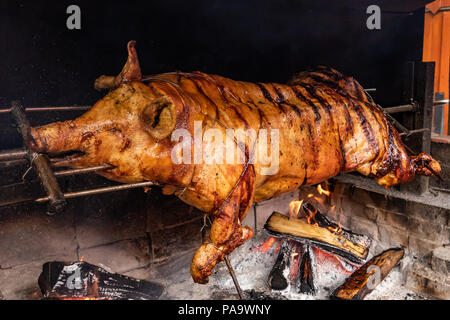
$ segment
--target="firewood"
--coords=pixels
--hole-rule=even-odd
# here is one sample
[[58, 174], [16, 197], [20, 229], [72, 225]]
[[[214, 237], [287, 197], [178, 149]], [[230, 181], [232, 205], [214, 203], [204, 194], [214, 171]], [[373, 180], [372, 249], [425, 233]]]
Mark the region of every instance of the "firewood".
[[162, 294], [164, 287], [159, 284], [143, 280], [136, 279], [115, 273], [111, 273], [104, 269], [94, 265], [84, 262], [67, 263], [54, 261], [56, 262], [48, 262], [43, 265], [43, 271], [40, 276], [38, 282], [45, 299], [103, 300], [146, 300], [157, 299]]
[[[339, 234], [342, 234], [346, 238], [353, 242], [361, 244], [368, 248], [369, 248], [372, 242], [371, 238], [365, 235], [354, 233], [351, 231], [341, 227], [340, 225], [333, 221], [332, 221], [324, 215], [317, 209], [314, 208], [311, 204], [306, 202], [307, 203], [303, 203], [302, 209], [308, 214], [308, 213], [313, 215], [313, 221], [317, 223], [321, 227], [326, 228], [330, 230], [339, 230]], [[316, 213], [312, 213], [313, 210]]]
[[314, 264], [312, 260], [312, 251], [310, 245], [303, 245], [303, 251], [304, 251], [302, 255], [299, 269], [297, 287], [298, 285], [298, 291], [301, 293], [311, 294], [315, 294], [316, 290], [314, 283]]
[[353, 300], [358, 300], [362, 299], [376, 287], [389, 273], [399, 262], [402, 258], [404, 254], [404, 250], [399, 248], [393, 248], [385, 251], [379, 255], [374, 257], [356, 271], [339, 287], [332, 293], [331, 297], [332, 299]]
[[289, 275], [291, 260], [292, 253], [295, 246], [294, 242], [286, 239], [282, 243], [280, 247], [276, 261], [269, 275], [268, 279], [269, 287], [274, 290], [283, 290], [287, 288], [290, 282]]
[[348, 230], [344, 230], [340, 233], [334, 232], [328, 228], [310, 224], [303, 220], [283, 215], [275, 211], [267, 221], [264, 227], [270, 234], [276, 237], [287, 237], [300, 242], [307, 243], [338, 255], [351, 261], [357, 263], [363, 263], [367, 257], [371, 241], [367, 236], [356, 234]]

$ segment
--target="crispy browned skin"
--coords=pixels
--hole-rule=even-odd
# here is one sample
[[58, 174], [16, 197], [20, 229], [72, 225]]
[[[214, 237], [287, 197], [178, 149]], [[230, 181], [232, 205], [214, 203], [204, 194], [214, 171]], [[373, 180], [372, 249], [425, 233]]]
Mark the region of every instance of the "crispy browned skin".
[[[214, 219], [209, 238], [195, 253], [191, 267], [191, 273], [195, 282], [206, 283], [216, 263], [253, 235], [252, 230], [240, 225], [252, 203], [271, 198], [307, 184], [316, 184], [343, 172], [355, 171], [375, 177], [380, 184], [386, 187], [412, 179], [416, 173], [427, 175], [440, 171], [439, 164], [428, 155], [408, 156], [398, 134], [377, 106], [369, 101], [359, 84], [352, 78], [344, 76], [335, 70], [323, 67], [296, 75], [289, 85], [270, 83], [249, 83], [201, 73], [170, 73], [157, 75], [142, 79], [133, 42], [128, 45], [129, 59], [121, 74], [116, 77], [103, 76], [96, 81], [96, 88], [115, 88], [81, 117], [72, 121], [59, 122], [33, 129], [33, 135], [41, 152], [54, 153], [79, 150], [85, 154], [67, 158], [57, 164], [72, 167], [85, 167], [105, 163], [115, 165], [114, 169], [98, 172], [109, 179], [121, 182], [153, 181], [163, 186], [165, 193], [174, 193], [185, 202], [211, 215]], [[260, 163], [251, 164], [247, 161], [242, 164], [174, 164], [171, 159], [171, 149], [179, 141], [171, 142], [171, 134], [174, 129], [185, 129], [194, 136], [194, 121], [201, 121], [203, 128], [215, 128], [224, 133], [226, 129], [279, 129], [279, 170], [274, 175], [262, 175]], [[247, 144], [245, 150], [247, 156], [252, 147]]]

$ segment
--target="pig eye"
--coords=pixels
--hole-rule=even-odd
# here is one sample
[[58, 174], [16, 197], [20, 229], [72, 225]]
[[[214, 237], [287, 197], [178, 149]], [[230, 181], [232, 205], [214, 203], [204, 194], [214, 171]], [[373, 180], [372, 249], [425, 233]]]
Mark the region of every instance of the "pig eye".
[[142, 119], [144, 126], [146, 130], [151, 136], [157, 140], [163, 139], [170, 135], [175, 127], [176, 118], [175, 111], [175, 106], [167, 98], [163, 97], [155, 100], [145, 108], [143, 112]]

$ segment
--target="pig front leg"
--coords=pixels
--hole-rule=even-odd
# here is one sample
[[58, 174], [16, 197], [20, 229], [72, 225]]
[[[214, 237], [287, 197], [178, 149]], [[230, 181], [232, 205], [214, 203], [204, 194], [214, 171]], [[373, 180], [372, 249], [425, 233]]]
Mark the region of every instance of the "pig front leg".
[[242, 244], [253, 236], [253, 231], [248, 227], [242, 227], [241, 222], [244, 218], [252, 204], [254, 191], [254, 187], [255, 173], [252, 165], [249, 165], [227, 199], [222, 204], [218, 210], [213, 215], [213, 221], [209, 237], [207, 241], [201, 245], [194, 255], [191, 267], [191, 272], [194, 282], [204, 284], [208, 282], [208, 278], [211, 274], [216, 264], [224, 259], [224, 255], [231, 253], [234, 249]]

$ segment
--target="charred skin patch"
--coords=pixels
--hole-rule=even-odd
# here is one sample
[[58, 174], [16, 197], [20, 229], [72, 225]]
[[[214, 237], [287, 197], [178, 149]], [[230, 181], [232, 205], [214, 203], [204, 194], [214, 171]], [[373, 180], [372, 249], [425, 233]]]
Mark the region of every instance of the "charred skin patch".
[[297, 97], [298, 98], [306, 103], [311, 107], [315, 115], [315, 119], [314, 120], [315, 122], [319, 122], [321, 118], [321, 116], [319, 110], [315, 104], [296, 88], [294, 87], [292, 87], [292, 89]]
[[359, 117], [361, 125], [362, 126], [364, 135], [367, 141], [376, 157], [379, 153], [380, 152], [378, 142], [375, 137], [374, 132], [370, 123], [368, 122], [366, 117], [362, 108], [359, 104], [353, 104], [353, 109]]

